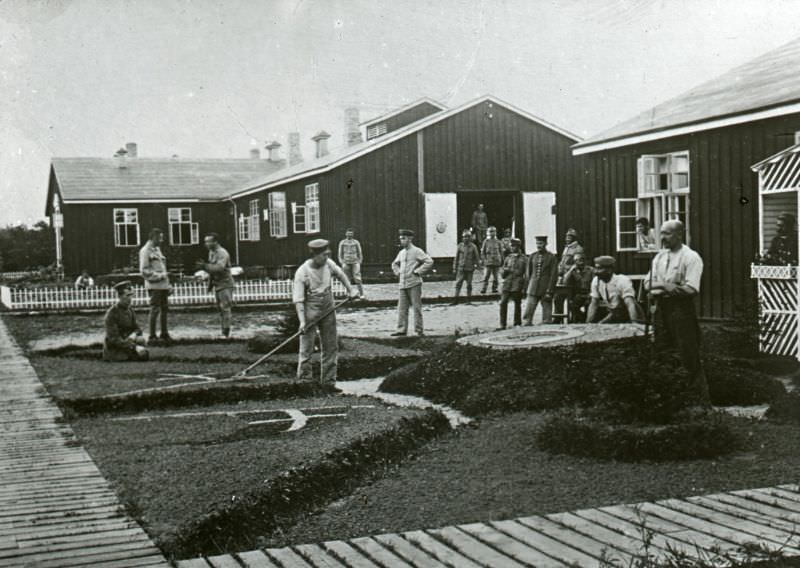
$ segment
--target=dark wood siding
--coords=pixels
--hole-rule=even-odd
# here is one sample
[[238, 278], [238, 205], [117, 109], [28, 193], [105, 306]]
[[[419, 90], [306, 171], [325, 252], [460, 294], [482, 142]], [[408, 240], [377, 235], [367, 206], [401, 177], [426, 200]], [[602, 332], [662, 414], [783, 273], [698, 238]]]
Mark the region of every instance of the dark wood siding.
[[[165, 242], [164, 251], [170, 265], [182, 264], [185, 271], [190, 273], [194, 271], [194, 261], [206, 255], [202, 242], [203, 233], [214, 232], [219, 234], [223, 244], [233, 256], [235, 243], [233, 239], [233, 218], [228, 203], [119, 203], [111, 204], [86, 204], [70, 203], [61, 205], [64, 216], [63, 243], [64, 265], [66, 274], [76, 274], [86, 267], [92, 275], [108, 273], [113, 270], [128, 267], [138, 272], [138, 249], [146, 242], [150, 228], [159, 227], [165, 231]], [[198, 222], [200, 234], [200, 244], [187, 246], [169, 246], [168, 207], [191, 207], [193, 222]], [[138, 210], [140, 233], [140, 245], [135, 247], [115, 247], [113, 212], [114, 208], [134, 208]]]
[[[659, 154], [686, 150], [690, 151], [690, 220], [691, 246], [703, 256], [705, 265], [701, 294], [701, 314], [706, 317], [730, 317], [739, 306], [754, 299], [754, 287], [749, 275], [749, 266], [758, 249], [758, 176], [749, 169], [752, 165], [792, 144], [794, 132], [800, 130], [800, 114], [787, 116], [665, 139], [591, 154], [584, 156], [592, 166], [586, 173], [587, 198], [590, 211], [598, 211], [600, 226], [592, 226], [590, 233], [598, 239], [597, 248], [616, 255], [622, 272], [644, 274], [649, 266], [650, 256], [624, 252], [615, 253], [615, 233], [614, 202], [616, 198], [637, 196], [637, 158], [644, 154]], [[748, 201], [745, 205], [740, 202], [741, 197]]]
[[400, 113], [394, 115], [388, 118], [384, 121], [387, 126], [387, 133], [398, 129], [415, 122], [430, 115], [441, 111], [441, 109], [427, 102], [423, 102]]
[[[491, 109], [482, 103], [422, 130], [425, 192], [447, 192], [472, 189], [491, 191], [555, 191], [558, 203], [557, 222], [561, 233], [569, 226], [588, 233], [593, 212], [581, 196], [585, 191], [582, 182], [589, 162], [582, 158], [572, 158], [570, 148], [574, 141], [494, 103]], [[416, 240], [424, 246], [424, 208], [418, 182], [418, 136], [411, 134], [325, 173], [282, 185], [270, 191], [286, 191], [288, 206], [293, 200], [303, 205], [305, 184], [320, 183], [321, 231], [319, 236], [331, 240], [334, 249], [347, 227], [353, 227], [364, 249], [366, 272], [388, 271], [397, 250], [397, 228], [414, 229], [420, 237]], [[305, 243], [315, 235], [292, 233], [291, 212], [289, 212], [289, 236], [279, 239], [269, 238], [267, 224], [262, 225], [260, 242], [240, 243], [241, 263], [245, 265], [265, 265], [271, 268], [298, 264], [307, 256]], [[267, 203], [266, 190], [236, 199], [238, 209], [245, 210], [248, 201], [257, 197], [263, 204]]]

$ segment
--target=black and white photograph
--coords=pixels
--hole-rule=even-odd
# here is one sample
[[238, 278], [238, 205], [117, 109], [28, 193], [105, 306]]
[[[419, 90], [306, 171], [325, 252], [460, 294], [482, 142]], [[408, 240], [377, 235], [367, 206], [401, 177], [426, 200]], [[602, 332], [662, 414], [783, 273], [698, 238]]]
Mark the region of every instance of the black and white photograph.
[[0, 0], [0, 568], [800, 568], [800, 0]]

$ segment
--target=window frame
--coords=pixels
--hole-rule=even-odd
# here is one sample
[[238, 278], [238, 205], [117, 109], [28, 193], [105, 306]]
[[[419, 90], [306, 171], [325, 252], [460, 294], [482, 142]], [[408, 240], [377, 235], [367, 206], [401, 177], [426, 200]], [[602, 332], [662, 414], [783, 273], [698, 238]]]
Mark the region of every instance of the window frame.
[[259, 199], [254, 199], [249, 201], [249, 215], [247, 219], [249, 236], [249, 241], [260, 241], [260, 224], [259, 203]]
[[307, 217], [306, 214], [307, 210], [305, 205], [299, 205], [295, 202], [291, 202], [291, 206], [293, 223], [293, 233], [298, 234], [306, 234], [306, 221]]
[[[268, 192], [268, 208], [270, 237], [275, 238], [286, 238], [288, 235], [288, 228], [286, 200], [286, 191]], [[281, 196], [282, 205], [279, 207], [276, 203], [278, 196]]]
[[[616, 250], [619, 252], [637, 252], [640, 250], [638, 246], [638, 240], [635, 228], [635, 222], [639, 215], [639, 204], [640, 198], [617, 198], [615, 201], [615, 216], [616, 224], [615, 228], [616, 244]], [[632, 218], [634, 222], [634, 231], [621, 231], [621, 219], [630, 219]], [[635, 247], [622, 247], [622, 235], [633, 235]], [[622, 204], [628, 204], [633, 203], [635, 208], [635, 215], [622, 215]]]
[[305, 185], [305, 205], [304, 209], [305, 221], [305, 234], [311, 234], [319, 233], [321, 230], [320, 205], [319, 192], [319, 182]]
[[[140, 246], [141, 240], [140, 226], [138, 216], [138, 208], [113, 208], [112, 218], [114, 225], [114, 235], [115, 247], [122, 248], [130, 248]], [[132, 243], [128, 242], [128, 226], [135, 226], [136, 230], [136, 242]], [[125, 240], [125, 244], [121, 244], [120, 234], [120, 230], [124, 230]], [[122, 214], [123, 220], [120, 222], [117, 220], [118, 212]], [[130, 220], [127, 216], [132, 215]]]
[[[169, 207], [167, 212], [169, 231], [169, 241], [171, 246], [191, 246], [199, 244], [199, 224], [192, 221], [193, 217], [191, 207]], [[181, 235], [181, 225], [188, 225], [189, 231], [189, 242], [183, 242], [182, 238], [180, 243], [175, 241], [174, 227], [178, 226], [178, 236]], [[185, 219], [184, 212], [189, 212]]]
[[372, 125], [367, 128], [366, 136], [367, 140], [373, 139], [386, 134], [388, 131], [388, 125], [386, 121], [385, 121]]

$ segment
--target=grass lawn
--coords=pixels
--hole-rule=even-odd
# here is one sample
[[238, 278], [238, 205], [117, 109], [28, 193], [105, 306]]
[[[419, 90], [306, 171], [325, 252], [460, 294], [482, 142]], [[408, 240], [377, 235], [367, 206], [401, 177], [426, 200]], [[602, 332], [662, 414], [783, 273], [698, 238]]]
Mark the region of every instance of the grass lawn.
[[[271, 479], [292, 468], [312, 462], [323, 454], [348, 445], [359, 437], [396, 426], [402, 418], [420, 415], [421, 411], [389, 407], [374, 401], [342, 396], [274, 401], [253, 401], [237, 404], [214, 405], [171, 412], [163, 411], [137, 415], [85, 417], [73, 420], [71, 425], [106, 477], [114, 483], [121, 498], [154, 538], [167, 549], [182, 527], [255, 492]], [[306, 426], [294, 432], [286, 431], [292, 422], [248, 424], [257, 421], [286, 419], [288, 414], [278, 411], [285, 408], [304, 409], [305, 415], [324, 414], [328, 417], [310, 418]]]
[[531, 413], [517, 413], [509, 415], [486, 417], [475, 426], [461, 429], [428, 444], [414, 460], [403, 463], [393, 473], [306, 517], [282, 534], [273, 536], [270, 545], [283, 546], [291, 543], [310, 542], [498, 519], [665, 498], [797, 482], [800, 475], [800, 426], [736, 419], [734, 428], [750, 441], [746, 450], [720, 459], [665, 463], [623, 463], [552, 455], [536, 448], [533, 439], [543, 415]]

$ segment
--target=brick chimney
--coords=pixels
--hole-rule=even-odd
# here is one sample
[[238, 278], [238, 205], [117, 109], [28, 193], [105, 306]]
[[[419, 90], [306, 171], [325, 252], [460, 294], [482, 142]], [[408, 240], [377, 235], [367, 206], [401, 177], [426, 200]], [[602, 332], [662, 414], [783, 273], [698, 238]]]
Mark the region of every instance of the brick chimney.
[[289, 165], [291, 166], [302, 162], [303, 160], [300, 144], [300, 136], [299, 132], [291, 132], [288, 134], [289, 154]]
[[260, 153], [260, 149], [256, 148], [252, 148], [251, 150], [250, 148], [250, 158], [254, 160], [259, 160], [261, 157]]
[[120, 148], [114, 155], [114, 157], [116, 164], [119, 169], [123, 169], [127, 167], [127, 159], [128, 153], [125, 148]]
[[137, 143], [133, 142], [128, 142], [125, 146], [127, 153], [128, 158], [138, 158], [138, 148]]
[[322, 130], [310, 139], [315, 142], [316, 146], [315, 157], [320, 158], [327, 155], [329, 153], [328, 150], [327, 141], [330, 137], [330, 134]]
[[278, 141], [273, 140], [264, 147], [268, 150], [268, 160], [274, 162], [280, 161], [279, 150], [282, 145]]
[[356, 107], [349, 107], [345, 109], [344, 119], [345, 123], [345, 142], [348, 147], [363, 142], [363, 138], [359, 124], [359, 109]]

